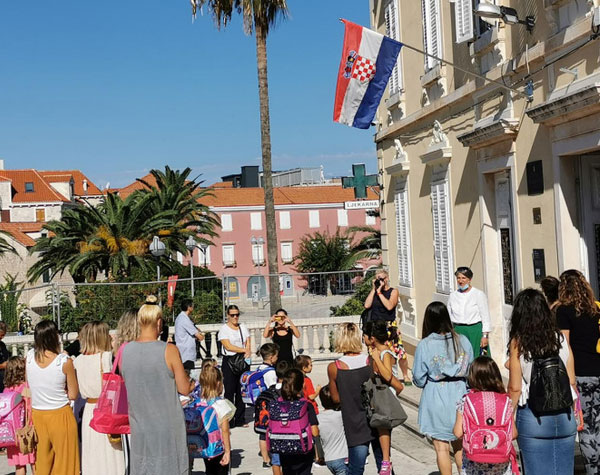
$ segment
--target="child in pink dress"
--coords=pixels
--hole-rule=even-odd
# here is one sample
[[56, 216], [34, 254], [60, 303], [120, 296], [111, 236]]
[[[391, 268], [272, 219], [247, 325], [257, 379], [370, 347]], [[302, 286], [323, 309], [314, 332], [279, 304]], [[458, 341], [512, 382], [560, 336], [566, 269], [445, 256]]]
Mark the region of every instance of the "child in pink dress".
[[[25, 409], [28, 413], [28, 420], [31, 421], [31, 402], [29, 388], [26, 382], [26, 378], [25, 373], [26, 363], [24, 358], [14, 356], [8, 359], [4, 378], [5, 390], [15, 391], [22, 394], [25, 402]], [[32, 474], [35, 461], [35, 453], [25, 454], [20, 453], [18, 446], [7, 447], [7, 456], [8, 466], [15, 466], [15, 475], [26, 475], [26, 467], [28, 464], [32, 466]]]

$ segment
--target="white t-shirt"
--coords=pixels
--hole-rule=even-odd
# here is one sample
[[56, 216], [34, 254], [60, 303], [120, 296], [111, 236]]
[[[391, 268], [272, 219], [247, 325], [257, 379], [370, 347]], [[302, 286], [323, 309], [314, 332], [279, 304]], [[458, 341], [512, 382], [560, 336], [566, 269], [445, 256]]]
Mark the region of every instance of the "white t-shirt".
[[[240, 324], [238, 329], [233, 329], [226, 324], [221, 327], [218, 333], [218, 341], [227, 340], [233, 345], [241, 348], [245, 347], [245, 343], [249, 337], [249, 332], [245, 325]], [[222, 350], [223, 354], [227, 356], [232, 356], [236, 354], [235, 352], [229, 351], [223, 347]], [[240, 333], [240, 328], [241, 330], [241, 336]]]
[[319, 430], [324, 452], [325, 462], [341, 459], [346, 459], [348, 456], [348, 449], [343, 424], [341, 411], [329, 410], [324, 410], [317, 415], [319, 423]]
[[368, 365], [368, 355], [364, 354], [360, 354], [352, 356], [345, 355], [339, 358], [339, 360], [347, 365], [350, 370], [354, 369], [361, 368]]
[[448, 308], [451, 320], [455, 324], [470, 325], [482, 322], [482, 332], [491, 332], [491, 323], [487, 299], [485, 293], [478, 289], [472, 287], [468, 292], [453, 291], [450, 295], [448, 301]]
[[59, 409], [70, 403], [66, 391], [66, 376], [63, 372], [63, 366], [69, 357], [64, 354], [59, 354], [48, 366], [41, 368], [36, 361], [34, 355], [34, 349], [30, 349], [27, 354], [26, 365], [27, 380], [32, 394], [32, 408], [38, 410], [50, 410]]
[[261, 371], [265, 369], [270, 368], [271, 370], [266, 372], [263, 377], [266, 387], [269, 388], [274, 385], [277, 384], [277, 377], [275, 369], [272, 366], [265, 363], [263, 363], [258, 366], [257, 370]]

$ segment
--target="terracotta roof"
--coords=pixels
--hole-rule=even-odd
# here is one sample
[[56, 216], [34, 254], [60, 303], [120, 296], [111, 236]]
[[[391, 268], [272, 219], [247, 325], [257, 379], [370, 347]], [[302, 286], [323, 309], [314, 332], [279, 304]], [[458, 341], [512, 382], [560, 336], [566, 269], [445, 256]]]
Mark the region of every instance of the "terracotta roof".
[[[273, 189], [275, 205], [339, 203], [347, 201], [355, 201], [353, 188], [344, 189], [339, 185], [328, 185], [322, 186], [277, 187]], [[229, 182], [219, 182], [210, 186], [210, 192], [214, 196], [208, 196], [202, 199], [203, 204], [214, 207], [243, 206], [259, 206], [264, 204], [264, 189], [259, 187], [251, 188], [233, 188]], [[142, 183], [137, 181], [119, 190], [120, 197], [125, 198], [135, 191], [145, 187]], [[157, 185], [153, 175], [149, 174], [141, 178], [152, 186]], [[378, 200], [378, 195], [369, 187], [367, 193], [367, 200]]]
[[31, 247], [35, 244], [35, 240], [26, 233], [40, 232], [44, 223], [38, 222], [0, 222], [0, 230], [7, 232], [12, 235], [15, 240], [26, 247]]
[[225, 181], [223, 182], [218, 182], [213, 184], [208, 187], [210, 188], [232, 188], [233, 186], [233, 182], [229, 181]]
[[69, 182], [71, 178], [73, 178], [74, 184], [74, 194], [80, 196], [86, 196], [83, 186], [83, 181], [87, 179], [88, 186], [87, 195], [103, 195], [102, 191], [84, 174], [79, 170], [69, 170], [65, 171], [39, 171], [40, 175], [43, 176], [46, 181], [51, 182]]
[[[136, 180], [129, 185], [118, 190], [120, 196], [124, 199], [135, 191], [145, 188], [143, 184]], [[151, 186], [156, 186], [156, 180], [152, 174], [149, 173], [143, 177], [140, 178], [147, 182]]]
[[[346, 201], [354, 201], [354, 190], [350, 188], [345, 189], [338, 185], [331, 186], [315, 186], [281, 187], [274, 188], [274, 199], [276, 205], [342, 203]], [[259, 206], [264, 204], [264, 190], [261, 188], [238, 188], [222, 189], [216, 188], [211, 191], [214, 196], [209, 196], [201, 200], [205, 205], [216, 207], [239, 206]], [[379, 197], [369, 188], [367, 194], [367, 199], [375, 200]]]
[[[12, 201], [16, 203], [23, 202], [68, 202], [69, 200], [53, 189], [51, 185], [41, 176], [39, 172], [33, 169], [25, 170], [0, 170], [0, 178], [3, 181], [10, 181], [12, 186]], [[25, 184], [29, 182], [33, 184], [34, 192], [25, 192]]]

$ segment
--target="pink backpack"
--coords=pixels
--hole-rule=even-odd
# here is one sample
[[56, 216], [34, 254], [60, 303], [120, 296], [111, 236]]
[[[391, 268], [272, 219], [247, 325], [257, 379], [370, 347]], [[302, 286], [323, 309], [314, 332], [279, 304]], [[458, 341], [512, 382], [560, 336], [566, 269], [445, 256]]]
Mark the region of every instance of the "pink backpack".
[[93, 412], [93, 416], [90, 422], [90, 427], [97, 432], [107, 434], [130, 434], [130, 429], [128, 411], [128, 402], [125, 382], [121, 375], [115, 373], [120, 366], [123, 350], [127, 343], [123, 343], [119, 349], [116, 356], [111, 373], [104, 373], [102, 391]]
[[500, 463], [511, 462], [513, 473], [519, 475], [518, 465], [516, 461], [516, 453], [512, 444], [513, 428], [513, 412], [511, 400], [508, 395], [489, 391], [471, 391], [464, 397], [463, 422], [463, 443], [464, 455], [471, 461], [481, 463]]
[[22, 397], [19, 392], [6, 390], [0, 394], [0, 448], [13, 447], [17, 445], [16, 431], [24, 426], [24, 406]]

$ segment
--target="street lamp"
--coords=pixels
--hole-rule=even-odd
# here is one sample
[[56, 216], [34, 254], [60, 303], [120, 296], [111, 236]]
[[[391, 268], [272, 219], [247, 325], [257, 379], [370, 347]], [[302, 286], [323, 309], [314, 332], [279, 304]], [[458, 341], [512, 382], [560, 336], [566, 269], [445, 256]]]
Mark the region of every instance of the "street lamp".
[[484, 18], [497, 19], [502, 19], [507, 24], [520, 24], [525, 25], [528, 32], [532, 31], [535, 25], [535, 16], [526, 16], [524, 20], [520, 20], [518, 16], [517, 11], [513, 8], [491, 4], [481, 1], [475, 9], [476, 16]]
[[[258, 272], [259, 276], [258, 283], [258, 294], [259, 300], [261, 297], [261, 277], [262, 279], [261, 270], [261, 266], [262, 264], [260, 255], [260, 251], [264, 243], [264, 240], [262, 236], [258, 237], [252, 236], [251, 241], [253, 252], [256, 245], [261, 247], [256, 247], [257, 251], [256, 252], [256, 259], [254, 259], [255, 266], [258, 266]], [[264, 252], [263, 257], [264, 259]]]
[[194, 289], [193, 262], [193, 254], [194, 250], [197, 246], [197, 242], [196, 241], [191, 234], [187, 239], [185, 243], [186, 247], [190, 253], [190, 264], [191, 286], [191, 294], [192, 300], [194, 297]]
[[[165, 254], [166, 250], [165, 244], [162, 242], [158, 236], [154, 236], [152, 241], [149, 247], [150, 252], [156, 260], [157, 270], [157, 281], [160, 281], [160, 258]], [[158, 295], [159, 305], [163, 306], [162, 305], [160, 294], [161, 296], [160, 282], [159, 284], [158, 291]]]

